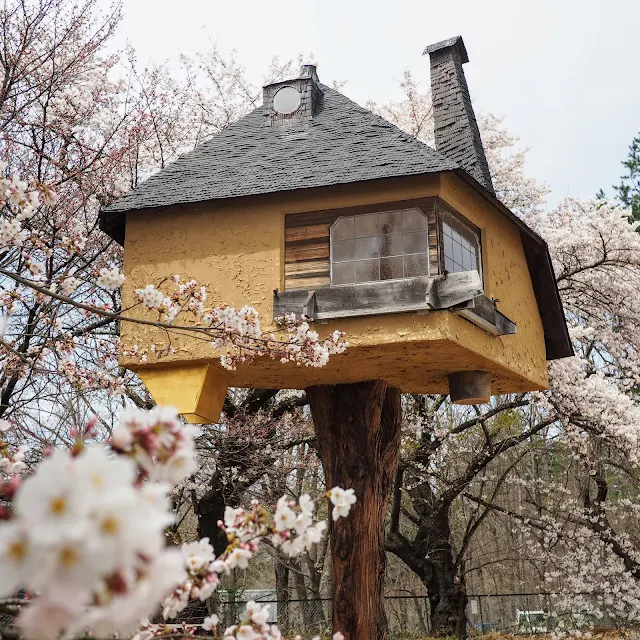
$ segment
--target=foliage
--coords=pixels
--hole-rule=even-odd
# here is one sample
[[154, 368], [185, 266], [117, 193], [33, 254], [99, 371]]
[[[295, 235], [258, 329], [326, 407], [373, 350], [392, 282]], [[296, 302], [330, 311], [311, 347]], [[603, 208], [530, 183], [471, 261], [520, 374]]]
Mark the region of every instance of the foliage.
[[621, 178], [621, 183], [613, 188], [617, 191], [617, 197], [622, 205], [631, 210], [631, 221], [640, 221], [640, 134], [633, 139], [629, 149], [628, 158], [622, 163], [627, 172]]

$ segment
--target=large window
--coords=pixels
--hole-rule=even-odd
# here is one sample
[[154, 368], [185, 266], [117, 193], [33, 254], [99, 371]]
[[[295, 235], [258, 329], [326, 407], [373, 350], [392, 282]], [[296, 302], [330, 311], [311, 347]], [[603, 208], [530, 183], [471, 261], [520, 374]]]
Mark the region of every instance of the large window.
[[331, 285], [341, 285], [398, 279], [429, 275], [428, 220], [424, 213], [418, 208], [407, 209], [343, 217], [339, 218], [332, 227], [330, 234], [331, 258]]
[[480, 257], [480, 241], [477, 233], [451, 214], [444, 212], [441, 213], [444, 268], [448, 272], [458, 272], [476, 270], [481, 274]]

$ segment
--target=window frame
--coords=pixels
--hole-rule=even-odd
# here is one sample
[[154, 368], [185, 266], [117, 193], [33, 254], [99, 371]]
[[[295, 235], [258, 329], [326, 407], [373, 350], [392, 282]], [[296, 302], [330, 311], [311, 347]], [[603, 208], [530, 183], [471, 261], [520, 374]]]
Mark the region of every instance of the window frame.
[[[474, 235], [476, 240], [477, 258], [477, 268], [481, 281], [484, 282], [483, 273], [483, 268], [484, 256], [482, 232], [480, 228], [475, 225], [465, 217], [446, 204], [442, 199], [437, 198], [437, 211], [436, 215], [437, 225], [438, 249], [439, 257], [438, 262], [440, 275], [445, 274], [445, 249], [444, 240], [443, 219], [448, 216], [461, 225]], [[447, 273], [455, 273], [453, 272], [447, 271]]]
[[[364, 212], [347, 214], [338, 217], [329, 227], [329, 287], [350, 287], [356, 285], [361, 285], [409, 280], [413, 278], [429, 278], [438, 274], [431, 274], [431, 265], [429, 239], [430, 227], [428, 214], [423, 207], [417, 204], [391, 208], [387, 208]], [[427, 236], [424, 251], [405, 254], [403, 249], [403, 253], [395, 256], [378, 256], [377, 258], [345, 260], [337, 263], [342, 264], [378, 259], [378, 273], [380, 269], [380, 259], [385, 258], [402, 258], [404, 271], [404, 257], [414, 255], [426, 255], [426, 261], [427, 273], [422, 275], [393, 278], [370, 280], [362, 282], [334, 283], [334, 245], [332, 234], [334, 227], [343, 220], [349, 218], [354, 219], [354, 226], [357, 217], [375, 214], [376, 215], [406, 211], [407, 210], [416, 209], [425, 219], [426, 225], [424, 230], [417, 230], [409, 233], [417, 233], [424, 232]], [[378, 233], [371, 236], [361, 236], [368, 238], [379, 238], [382, 234]], [[398, 235], [404, 236], [402, 229]], [[439, 229], [436, 225], [436, 237]], [[354, 228], [354, 240], [356, 239]]]

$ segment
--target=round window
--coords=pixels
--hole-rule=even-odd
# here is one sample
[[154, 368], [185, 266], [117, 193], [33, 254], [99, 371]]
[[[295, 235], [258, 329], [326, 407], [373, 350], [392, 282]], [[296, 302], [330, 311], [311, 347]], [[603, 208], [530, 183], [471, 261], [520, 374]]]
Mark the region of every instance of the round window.
[[282, 114], [288, 114], [292, 113], [300, 106], [301, 96], [299, 92], [293, 87], [289, 86], [286, 86], [278, 90], [273, 99], [273, 106], [276, 111]]

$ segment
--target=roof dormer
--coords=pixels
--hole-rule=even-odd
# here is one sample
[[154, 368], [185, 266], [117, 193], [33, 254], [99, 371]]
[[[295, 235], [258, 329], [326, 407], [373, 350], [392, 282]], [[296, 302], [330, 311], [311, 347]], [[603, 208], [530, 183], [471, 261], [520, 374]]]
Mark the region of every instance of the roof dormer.
[[312, 64], [306, 64], [301, 67], [298, 78], [278, 82], [267, 85], [263, 88], [263, 109], [265, 120], [265, 125], [270, 127], [285, 125], [290, 123], [311, 120], [321, 109], [323, 96], [316, 70], [316, 66]]

